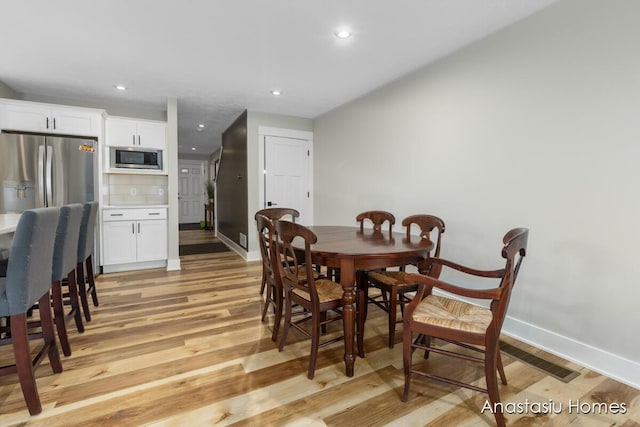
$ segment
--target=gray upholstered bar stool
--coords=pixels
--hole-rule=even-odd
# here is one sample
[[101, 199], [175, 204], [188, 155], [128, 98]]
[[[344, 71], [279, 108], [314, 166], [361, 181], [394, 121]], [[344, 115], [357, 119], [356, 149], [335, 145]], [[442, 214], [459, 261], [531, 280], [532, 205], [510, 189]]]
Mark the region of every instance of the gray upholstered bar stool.
[[[0, 367], [0, 376], [17, 373], [23, 394], [29, 411], [32, 415], [40, 413], [42, 409], [35, 379], [34, 368], [38, 366], [44, 356], [48, 355], [53, 372], [60, 374], [62, 367], [55, 339], [51, 310], [50, 293], [55, 235], [59, 216], [59, 208], [43, 208], [24, 211], [14, 234], [5, 277], [0, 278], [0, 317], [9, 317], [9, 326], [10, 339], [0, 340], [4, 344], [12, 343], [16, 364]], [[27, 322], [27, 312], [37, 302], [40, 318], [34, 326], [41, 325], [42, 332], [37, 334], [28, 334], [28, 327], [34, 322]], [[44, 338], [44, 347], [32, 358], [29, 340]]]
[[[99, 304], [95, 287], [93, 268], [92, 255], [94, 247], [94, 236], [98, 205], [98, 202], [88, 202], [83, 205], [83, 212], [80, 230], [77, 257], [76, 276], [79, 292], [80, 299], [86, 320], [90, 322], [91, 316], [88, 303], [87, 294], [91, 294], [94, 306], [98, 306]], [[87, 281], [89, 285], [88, 289], [85, 286]]]
[[[78, 242], [83, 211], [83, 204], [72, 204], [60, 207], [60, 217], [57, 228], [54, 249], [52, 273], [52, 292], [54, 319], [63, 353], [66, 357], [71, 355], [71, 350], [67, 335], [66, 322], [73, 317], [75, 321], [78, 332], [84, 331], [80, 309], [76, 276]], [[62, 289], [64, 279], [67, 286], [71, 309], [67, 315], [64, 311], [63, 294]]]

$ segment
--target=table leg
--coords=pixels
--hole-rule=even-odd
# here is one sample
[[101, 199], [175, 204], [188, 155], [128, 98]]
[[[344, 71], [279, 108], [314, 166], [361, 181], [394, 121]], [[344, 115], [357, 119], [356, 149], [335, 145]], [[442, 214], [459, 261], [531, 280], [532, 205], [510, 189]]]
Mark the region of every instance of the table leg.
[[343, 288], [343, 317], [344, 337], [345, 353], [344, 357], [346, 368], [346, 375], [350, 377], [354, 376], [354, 366], [355, 362], [354, 347], [355, 323], [355, 310], [354, 303], [355, 297], [354, 290], [355, 276], [354, 259], [345, 257], [341, 259], [340, 268], [340, 282]]

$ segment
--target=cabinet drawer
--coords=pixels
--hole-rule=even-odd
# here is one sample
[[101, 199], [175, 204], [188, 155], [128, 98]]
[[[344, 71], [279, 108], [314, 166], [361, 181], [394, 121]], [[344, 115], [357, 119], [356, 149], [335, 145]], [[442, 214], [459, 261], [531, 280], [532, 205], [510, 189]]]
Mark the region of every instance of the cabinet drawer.
[[167, 208], [148, 208], [140, 209], [136, 208], [134, 209], [103, 209], [103, 221], [107, 222], [110, 221], [145, 220], [162, 219], [167, 219]]

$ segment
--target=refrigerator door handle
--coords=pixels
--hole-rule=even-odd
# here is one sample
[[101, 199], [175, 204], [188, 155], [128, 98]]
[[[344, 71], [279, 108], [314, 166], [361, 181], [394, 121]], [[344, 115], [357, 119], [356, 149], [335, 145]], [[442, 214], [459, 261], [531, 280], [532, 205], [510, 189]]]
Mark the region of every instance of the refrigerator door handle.
[[53, 194], [52, 177], [53, 179], [52, 166], [53, 148], [47, 145], [46, 150], [46, 168], [45, 172], [46, 176], [46, 194], [47, 206], [53, 206]]
[[38, 148], [38, 171], [37, 175], [38, 195], [41, 206], [46, 206], [46, 201], [44, 185], [44, 158], [45, 146], [41, 144]]

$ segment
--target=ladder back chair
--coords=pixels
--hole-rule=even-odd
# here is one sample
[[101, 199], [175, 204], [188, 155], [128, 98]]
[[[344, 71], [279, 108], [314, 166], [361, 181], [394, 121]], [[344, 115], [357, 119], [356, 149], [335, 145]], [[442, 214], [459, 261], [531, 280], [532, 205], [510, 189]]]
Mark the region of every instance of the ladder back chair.
[[[257, 216], [260, 215], [264, 216], [270, 220], [274, 223], [278, 220], [282, 219], [289, 216], [291, 221], [295, 222], [300, 215], [299, 211], [292, 208], [266, 208], [261, 210], [257, 211], [254, 217], [257, 221]], [[264, 293], [266, 285], [266, 272], [263, 267], [260, 291], [261, 296]], [[267, 301], [265, 298], [265, 302], [274, 302], [272, 301]]]
[[[403, 344], [403, 361], [405, 382], [402, 400], [408, 402], [412, 374], [416, 374], [429, 378], [488, 394], [491, 407], [497, 409], [494, 413], [497, 426], [505, 426], [505, 421], [499, 394], [497, 379], [497, 371], [503, 384], [507, 384], [499, 348], [499, 336], [507, 310], [513, 287], [526, 252], [528, 236], [528, 228], [515, 228], [506, 233], [503, 239], [502, 257], [506, 260], [504, 268], [490, 271], [473, 269], [439, 258], [429, 258], [426, 262], [428, 267], [452, 269], [470, 276], [496, 279], [500, 284], [494, 289], [472, 289], [459, 286], [428, 276], [417, 274], [410, 274], [405, 279], [407, 283], [419, 283], [417, 294], [407, 307], [404, 319]], [[451, 378], [447, 378], [412, 368], [412, 354], [415, 348], [425, 350], [425, 359], [432, 352], [484, 364], [486, 389]], [[432, 346], [432, 338], [437, 338], [480, 353], [483, 357], [478, 357]], [[488, 308], [441, 296], [434, 296], [431, 291], [434, 287], [461, 297], [490, 301]], [[412, 334], [417, 334], [415, 340]]]
[[[405, 304], [411, 300], [406, 294], [417, 289], [417, 284], [405, 284], [406, 266], [401, 266], [399, 271], [372, 271], [367, 274], [366, 282], [363, 287], [367, 303], [374, 304], [388, 313], [388, 347], [393, 349], [395, 342], [395, 336], [396, 324], [402, 323], [402, 317], [397, 319], [397, 308], [400, 304], [401, 315]], [[441, 237], [445, 230], [444, 220], [432, 215], [413, 215], [403, 219], [402, 224], [406, 229], [406, 235], [409, 240], [413, 224], [419, 228], [421, 238], [431, 241], [431, 234], [435, 229], [436, 239], [433, 256], [440, 257]], [[380, 295], [369, 297], [368, 290], [369, 286], [380, 289]], [[434, 271], [421, 271], [433, 277], [438, 277], [439, 269], [431, 267]], [[365, 319], [367, 309], [365, 307]]]
[[[274, 251], [277, 261], [277, 265], [284, 289], [285, 301], [285, 318], [282, 335], [280, 339], [279, 350], [282, 351], [286, 343], [289, 330], [292, 327], [311, 339], [311, 352], [307, 376], [310, 380], [314, 377], [318, 351], [320, 347], [343, 341], [343, 335], [320, 343], [321, 332], [326, 332], [326, 325], [333, 322], [342, 320], [343, 290], [340, 284], [322, 277], [315, 279], [311, 256], [310, 245], [317, 241], [316, 235], [309, 229], [301, 225], [286, 221], [278, 220], [276, 224], [276, 233], [277, 247]], [[306, 310], [298, 314], [295, 320], [291, 308], [296, 304], [300, 306]], [[304, 242], [304, 250], [302, 254], [294, 248], [293, 242], [297, 239], [300, 246]], [[357, 303], [357, 310], [360, 314], [363, 299], [361, 291]], [[362, 334], [358, 332], [358, 347], [362, 357]], [[310, 331], [302, 326], [303, 322], [311, 322]], [[329, 312], [333, 313], [330, 317]]]

